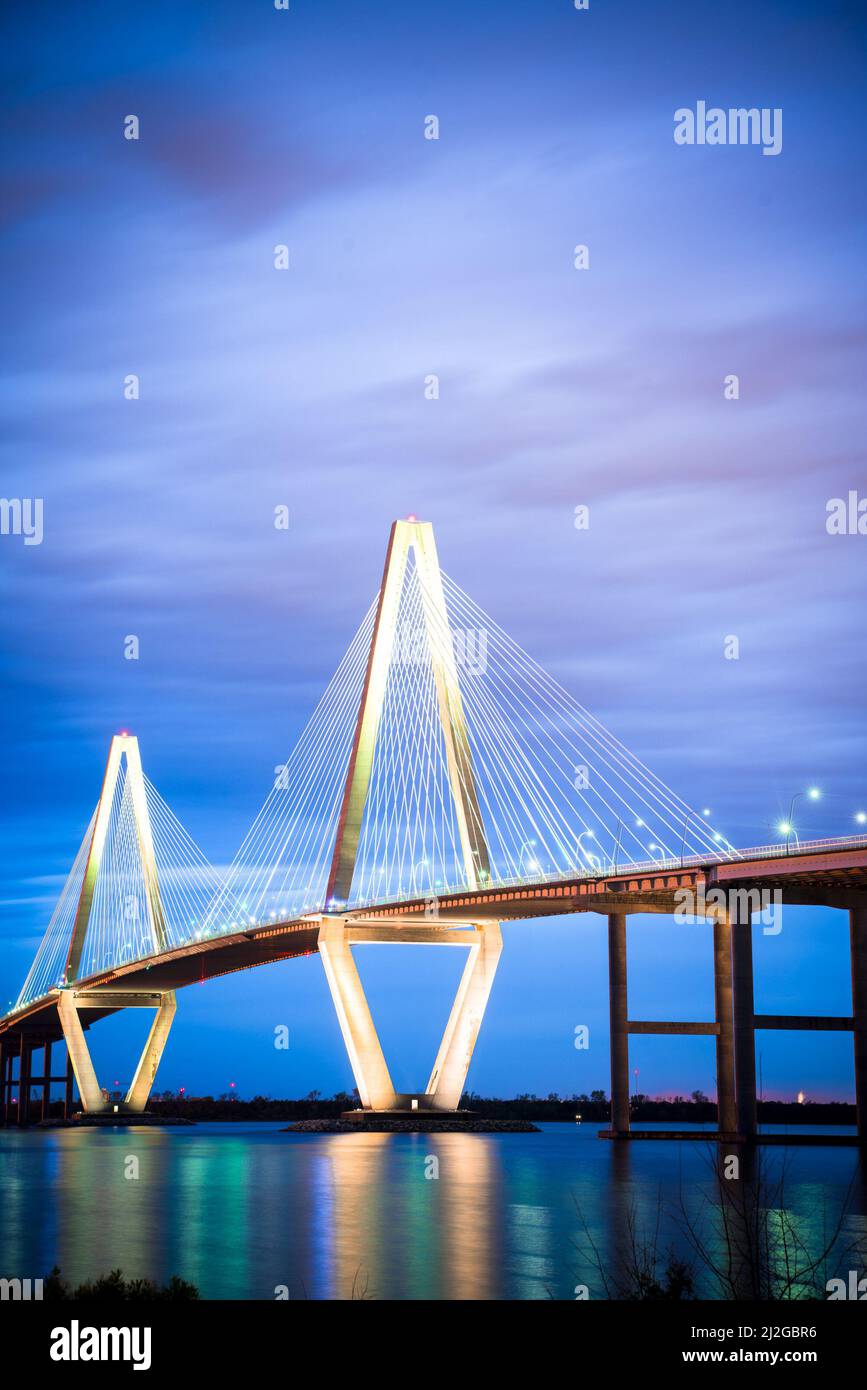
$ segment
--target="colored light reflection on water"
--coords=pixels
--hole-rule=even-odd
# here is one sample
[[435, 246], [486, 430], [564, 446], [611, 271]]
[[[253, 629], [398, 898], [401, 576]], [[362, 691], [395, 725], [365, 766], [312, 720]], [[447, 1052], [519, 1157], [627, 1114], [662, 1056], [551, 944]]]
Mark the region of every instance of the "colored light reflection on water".
[[[611, 1272], [632, 1230], [648, 1236], [659, 1225], [659, 1248], [688, 1255], [684, 1215], [711, 1231], [716, 1214], [712, 1147], [704, 1142], [614, 1144], [597, 1139], [597, 1125], [544, 1124], [541, 1135], [289, 1135], [277, 1124], [203, 1124], [179, 1129], [0, 1131], [0, 1276], [39, 1278], [56, 1264], [73, 1284], [120, 1267], [125, 1275], [165, 1280], [175, 1273], [197, 1285], [203, 1297], [272, 1299], [285, 1288], [290, 1298], [455, 1299], [574, 1298], [575, 1285], [588, 1284], [594, 1297], [605, 1294], [600, 1269]], [[819, 1241], [847, 1201], [846, 1236], [867, 1231], [864, 1169], [855, 1148], [765, 1149], [772, 1185], [785, 1160], [785, 1204], [804, 1241]], [[138, 1159], [138, 1178], [127, 1178], [130, 1156]]]

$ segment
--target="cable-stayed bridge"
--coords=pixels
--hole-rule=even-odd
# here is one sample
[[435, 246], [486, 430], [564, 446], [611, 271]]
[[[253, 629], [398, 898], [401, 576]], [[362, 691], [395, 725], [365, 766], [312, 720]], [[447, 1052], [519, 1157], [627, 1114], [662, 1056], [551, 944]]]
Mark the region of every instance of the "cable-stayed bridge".
[[[431, 525], [411, 519], [394, 523], [379, 591], [288, 760], [276, 768], [273, 786], [228, 872], [218, 874], [144, 774], [136, 738], [125, 732], [112, 738], [101, 794], [18, 1000], [0, 1022], [0, 1095], [4, 1117], [27, 1121], [34, 1087], [47, 1107], [52, 1081], [64, 1081], [68, 1111], [77, 1085], [82, 1109], [97, 1113], [110, 1105], [94, 1071], [85, 1034], [94, 1022], [125, 1007], [152, 1008], [155, 1020], [121, 1110], [143, 1112], [170, 1029], [179, 987], [239, 969], [319, 951], [364, 1109], [456, 1109], [502, 951], [501, 921], [580, 911], [604, 912], [609, 922], [613, 1136], [629, 1134], [628, 1043], [629, 1033], [705, 1034], [715, 1036], [720, 1134], [755, 1134], [755, 1029], [796, 1027], [853, 1032], [860, 1135], [867, 1133], [867, 836], [739, 850], [660, 780], [537, 664], [439, 568]], [[413, 1096], [395, 1092], [351, 952], [358, 944], [385, 943], [463, 946], [468, 958], [427, 1087]], [[751, 918], [770, 891], [787, 903], [827, 903], [850, 913], [853, 993], [852, 1016], [833, 1018], [756, 1016], [753, 1003]], [[629, 1020], [626, 985], [626, 914], [684, 912], [713, 924], [715, 1019], [672, 1023]], [[65, 1076], [51, 1078], [52, 1046], [63, 1040], [68, 1055]], [[33, 1054], [42, 1050], [42, 1074], [32, 1072]]]

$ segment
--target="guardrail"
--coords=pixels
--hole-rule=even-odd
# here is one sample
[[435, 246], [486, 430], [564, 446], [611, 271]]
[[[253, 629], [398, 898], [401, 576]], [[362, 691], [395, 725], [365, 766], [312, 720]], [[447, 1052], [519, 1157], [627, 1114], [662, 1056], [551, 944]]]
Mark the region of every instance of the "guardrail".
[[[635, 862], [608, 861], [597, 868], [576, 868], [552, 873], [493, 879], [479, 887], [478, 892], [524, 887], [542, 886], [570, 881], [585, 881], [632, 875], [736, 862], [748, 863], [752, 860], [773, 857], [781, 858], [802, 856], [834, 849], [867, 848], [867, 835], [854, 835], [797, 842], [793, 845], [780, 842], [738, 850], [731, 846], [719, 854], [660, 857], [650, 860]], [[387, 904], [372, 898], [352, 904], [352, 910], [361, 909], [375, 904], [383, 906], [412, 901], [464, 894], [470, 891], [464, 884], [453, 887], [443, 887], [427, 893], [415, 889], [388, 899]]]

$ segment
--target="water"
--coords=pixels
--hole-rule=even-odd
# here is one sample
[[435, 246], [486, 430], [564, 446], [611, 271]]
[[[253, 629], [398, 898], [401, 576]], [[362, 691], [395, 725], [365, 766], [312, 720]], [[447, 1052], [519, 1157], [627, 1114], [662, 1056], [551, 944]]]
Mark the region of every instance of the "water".
[[[126, 1275], [165, 1280], [175, 1273], [197, 1285], [203, 1297], [271, 1299], [282, 1285], [291, 1298], [462, 1299], [572, 1299], [577, 1283], [604, 1294], [598, 1266], [609, 1271], [634, 1219], [642, 1236], [660, 1223], [659, 1247], [687, 1251], [684, 1220], [713, 1220], [703, 1193], [715, 1198], [710, 1146], [701, 1141], [615, 1144], [597, 1139], [598, 1125], [543, 1124], [540, 1135], [290, 1135], [279, 1124], [229, 1123], [171, 1129], [0, 1131], [0, 1276], [39, 1278], [57, 1264], [73, 1284], [120, 1267]], [[856, 1148], [788, 1150], [784, 1203], [806, 1241], [821, 1241], [822, 1222], [834, 1224], [849, 1191], [850, 1208], [842, 1236], [850, 1240], [867, 1230], [864, 1177]], [[764, 1158], [779, 1175], [784, 1151], [768, 1148]], [[138, 1179], [125, 1177], [138, 1160]]]

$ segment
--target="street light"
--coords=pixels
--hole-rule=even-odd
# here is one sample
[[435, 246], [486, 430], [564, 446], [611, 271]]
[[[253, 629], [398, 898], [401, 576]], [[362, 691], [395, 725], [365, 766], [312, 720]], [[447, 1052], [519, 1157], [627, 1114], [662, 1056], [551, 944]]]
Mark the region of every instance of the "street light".
[[[536, 844], [536, 840], [529, 840], [522, 843], [519, 853], [519, 871], [523, 873], [524, 865], [524, 854], [527, 849], [531, 850]], [[539, 862], [534, 853], [533, 856], [528, 862], [527, 868], [532, 872], [538, 872], [540, 868]]]
[[860, 811], [855, 814], [855, 821], [859, 824], [863, 824], [867, 823], [867, 813]]
[[591, 853], [583, 847], [581, 841], [585, 838], [595, 839], [595, 834], [593, 830], [586, 830], [579, 835], [576, 846], [578, 853], [584, 858], [591, 869], [598, 872], [601, 868], [601, 861], [598, 856]]
[[815, 801], [821, 798], [821, 791], [816, 787], [812, 787], [804, 791], [795, 792], [791, 800], [788, 818], [779, 824], [780, 833], [786, 834], [786, 854], [790, 853], [791, 836], [794, 832], [799, 849], [800, 845], [799, 838], [795, 829], [793, 820], [795, 803], [799, 797], [806, 796], [811, 800]]
[[[685, 855], [686, 840], [691, 812], [688, 813], [684, 820], [681, 848], [681, 853], [680, 857], [682, 869]], [[706, 816], [711, 814], [709, 810], [705, 810], [702, 814]]]
[[615, 841], [613, 856], [613, 871], [616, 875], [617, 869], [617, 861], [618, 855], [621, 845], [621, 838], [624, 826], [622, 818], [619, 817], [617, 835]]

